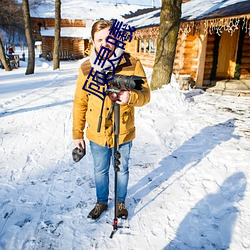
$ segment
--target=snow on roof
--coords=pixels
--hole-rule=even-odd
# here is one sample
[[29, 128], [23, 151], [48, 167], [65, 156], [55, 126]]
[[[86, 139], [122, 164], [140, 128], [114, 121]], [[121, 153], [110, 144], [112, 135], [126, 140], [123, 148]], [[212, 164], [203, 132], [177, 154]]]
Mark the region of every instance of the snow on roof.
[[[106, 19], [117, 19], [121, 20], [123, 15], [128, 14], [134, 12], [139, 9], [150, 8], [150, 6], [146, 6], [127, 4], [118, 4], [107, 2], [98, 2], [91, 0], [84, 0], [86, 1], [78, 0], [61, 0], [62, 4], [61, 5], [61, 19], [82, 20], [94, 20], [103, 18]], [[30, 9], [31, 17], [50, 18], [54, 18], [55, 16], [54, 9], [55, 11], [55, 4], [51, 1], [47, 1], [46, 3], [41, 5], [36, 9]]]
[[107, 2], [118, 3], [129, 4], [133, 4], [147, 6], [155, 6], [160, 7], [161, 5], [161, 0], [96, 0], [99, 2], [105, 2], [109, 1]]
[[[61, 37], [76, 37], [84, 39], [89, 39], [91, 36], [91, 28], [75, 27], [62, 27], [61, 30]], [[42, 36], [49, 36], [53, 37], [54, 35], [54, 28], [45, 28], [47, 29], [41, 28], [41, 32], [40, 30]]]
[[[192, 0], [182, 4], [182, 15], [181, 17], [182, 21], [191, 21], [198, 20], [215, 18], [229, 16], [248, 14], [250, 13], [250, 0]], [[158, 25], [160, 24], [160, 14], [161, 8], [149, 9], [150, 12], [140, 15], [136, 15], [132, 14], [130, 18], [126, 19], [126, 22], [130, 25], [136, 28], [148, 27]]]
[[159, 25], [160, 21], [160, 8], [157, 8], [151, 12], [144, 14], [135, 16], [135, 17], [127, 19], [126, 22], [128, 24], [131, 26], [136, 27], [134, 28], [141, 27], [145, 27]]
[[[188, 21], [205, 19], [219, 17], [227, 16], [225, 11], [223, 15], [223, 11], [219, 12], [219, 10], [227, 9], [229, 8], [235, 10], [234, 12], [232, 11], [230, 15], [238, 15], [243, 14], [250, 13], [250, 1], [248, 0], [202, 0], [204, 1], [198, 0], [190, 0], [192, 1], [186, 3], [182, 5], [182, 19]], [[222, 15], [208, 17], [210, 15], [215, 12], [216, 11]]]

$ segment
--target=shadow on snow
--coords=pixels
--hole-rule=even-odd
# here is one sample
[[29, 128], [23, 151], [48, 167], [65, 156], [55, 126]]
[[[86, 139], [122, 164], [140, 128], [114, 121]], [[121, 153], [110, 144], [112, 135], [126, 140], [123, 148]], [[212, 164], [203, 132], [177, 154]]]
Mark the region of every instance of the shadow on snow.
[[[146, 196], [170, 178], [174, 173], [179, 171], [189, 165], [188, 169], [185, 172], [191, 168], [197, 166], [201, 160], [207, 156], [214, 148], [222, 143], [227, 141], [233, 138], [239, 139], [239, 136], [235, 136], [233, 133], [235, 128], [235, 119], [230, 119], [222, 123], [207, 127], [203, 129], [197, 134], [193, 136], [177, 149], [170, 155], [161, 160], [159, 167], [155, 169], [149, 173], [140, 180], [134, 185], [129, 188], [129, 196], [136, 200]], [[148, 203], [152, 201], [174, 183], [169, 183], [167, 187], [165, 188], [152, 199]], [[137, 214], [143, 207], [136, 212]], [[144, 207], [147, 205], [146, 203]]]
[[0, 117], [6, 117], [6, 116], [18, 114], [26, 112], [39, 110], [41, 109], [53, 107], [63, 105], [70, 103], [74, 102], [72, 101], [74, 100], [65, 100], [67, 101], [56, 102], [48, 104], [41, 105], [34, 107], [26, 108], [22, 108], [17, 110], [11, 111], [6, 111], [2, 113], [0, 113]]
[[[180, 242], [184, 242], [181, 249], [186, 249], [188, 246], [193, 247], [198, 244], [200, 248], [204, 242], [208, 242], [211, 246], [215, 245], [215, 248], [219, 246], [223, 246], [227, 247], [230, 241], [231, 229], [236, 218], [237, 209], [232, 204], [236, 199], [243, 198], [237, 193], [244, 192], [246, 183], [245, 177], [241, 172], [226, 180], [218, 194], [210, 195], [198, 204], [186, 217], [179, 227], [176, 239], [171, 242], [169, 246], [164, 249], [177, 249], [176, 247]], [[145, 176], [134, 185], [130, 187], [128, 191], [131, 202], [138, 203], [142, 198], [147, 196], [152, 193], [155, 194], [149, 201], [145, 202], [142, 207], [135, 212], [136, 206], [132, 206], [133, 211], [130, 210], [130, 216], [132, 217], [138, 213], [159, 196], [170, 186], [182, 176], [178, 177], [159, 189], [161, 185], [168, 181], [169, 178], [179, 171], [186, 168], [182, 175], [192, 168], [197, 166], [209, 153], [222, 143], [228, 141], [233, 138], [239, 139], [239, 136], [234, 135], [235, 125], [235, 119], [229, 119], [227, 121], [211, 126], [205, 128], [185, 142], [170, 155], [161, 160], [158, 167]], [[220, 200], [220, 204], [215, 203]], [[221, 240], [220, 233], [223, 237]]]
[[243, 199], [247, 184], [246, 177], [241, 171], [232, 175], [226, 179], [220, 188], [217, 193], [208, 195], [193, 208], [189, 212], [181, 223], [177, 231], [176, 236], [163, 250], [197, 249], [229, 249], [233, 229], [239, 210], [234, 204]]

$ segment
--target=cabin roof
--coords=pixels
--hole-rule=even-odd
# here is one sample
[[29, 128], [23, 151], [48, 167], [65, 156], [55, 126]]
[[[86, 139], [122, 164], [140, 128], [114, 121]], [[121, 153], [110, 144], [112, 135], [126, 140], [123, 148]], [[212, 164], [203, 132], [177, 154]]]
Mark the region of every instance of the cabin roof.
[[[91, 0], [84, 0], [86, 1], [78, 0], [61, 0], [61, 19], [80, 20], [95, 20], [103, 18], [104, 19], [116, 19], [121, 20], [123, 15], [128, 14], [135, 12], [139, 9], [146, 9], [151, 7], [147, 6], [128, 4], [118, 4], [107, 2], [98, 2]], [[31, 17], [36, 18], [55, 18], [55, 6], [54, 2], [50, 0], [46, 0], [45, 3], [39, 6], [35, 9], [31, 9], [30, 12]]]
[[[60, 36], [63, 37], [79, 38], [84, 39], [88, 39], [90, 38], [91, 30], [89, 27], [85, 28], [86, 27], [61, 27], [61, 31]], [[44, 36], [54, 37], [54, 34], [55, 28], [50, 27], [45, 29], [45, 28], [42, 27], [40, 33], [41, 31], [41, 35]]]
[[[250, 14], [250, 0], [192, 0], [182, 4], [182, 11], [181, 20], [182, 22], [197, 21], [201, 20], [217, 18], [233, 16], [237, 16], [246, 14]], [[137, 13], [132, 13], [130, 16], [128, 15], [125, 16], [126, 20], [126, 23], [137, 28], [140, 28], [154, 26], [159, 26], [160, 22], [160, 14], [161, 8], [150, 8], [143, 13], [143, 10], [137, 11]]]
[[248, 0], [203, 0], [205, 1], [199, 0], [193, 0], [184, 4], [183, 5], [183, 9], [182, 20], [185, 21], [192, 21], [217, 18], [232, 16], [241, 15], [250, 13], [250, 1]]

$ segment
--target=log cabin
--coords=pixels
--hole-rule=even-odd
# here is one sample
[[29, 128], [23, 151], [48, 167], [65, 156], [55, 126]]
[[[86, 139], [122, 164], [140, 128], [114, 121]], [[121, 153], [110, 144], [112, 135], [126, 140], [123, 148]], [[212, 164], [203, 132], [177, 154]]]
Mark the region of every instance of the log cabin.
[[[182, 3], [182, 14], [173, 69], [173, 73], [179, 78], [188, 78], [193, 85], [200, 88], [207, 88], [212, 87], [220, 82], [222, 84], [230, 80], [232, 84], [234, 79], [239, 80], [234, 82], [237, 87], [250, 91], [250, 1], [243, 0], [233, 1], [211, 1], [191, 0]], [[160, 8], [152, 8], [154, 9], [141, 10], [129, 16], [125, 16], [127, 23], [136, 28], [133, 41], [126, 48], [129, 52], [141, 60], [144, 65], [148, 67], [153, 67], [159, 31], [160, 17]]]
[[[209, 89], [217, 84], [224, 85], [229, 79], [232, 84], [232, 79], [236, 79], [234, 86], [250, 90], [250, 0], [229, 0], [231, 1], [217, 0], [206, 1], [198, 0], [182, 0], [182, 14], [173, 69], [173, 72], [178, 79], [184, 79], [188, 84], [200, 88]], [[126, 50], [141, 60], [144, 66], [153, 68], [157, 45], [160, 21], [160, 8], [107, 3], [101, 2], [101, 12], [96, 13], [100, 6], [97, 2], [91, 2], [89, 7], [78, 8], [83, 3], [79, 0], [72, 1], [63, 1], [62, 6], [61, 37], [61, 44], [60, 55], [61, 59], [78, 59], [88, 55], [91, 48], [90, 29], [94, 21], [101, 18], [122, 20], [126, 23], [136, 28], [133, 39], [126, 47]], [[42, 41], [42, 52], [41, 56], [51, 60], [51, 52], [53, 51], [54, 33], [54, 6], [50, 6], [51, 11], [48, 11], [48, 6], [44, 9], [39, 9], [32, 13], [33, 34], [35, 41]]]
[[[84, 2], [81, 0], [62, 0], [61, 9], [61, 27], [60, 54], [60, 59], [79, 59], [89, 54], [91, 43], [90, 32], [93, 22], [99, 19], [118, 19], [118, 20], [122, 19], [122, 15], [137, 11], [139, 9], [144, 9], [149, 7], [140, 5], [126, 4], [118, 4], [107, 2], [101, 2], [90, 0], [85, 0]], [[37, 42], [37, 41], [41, 42], [41, 57], [51, 60], [52, 58], [52, 54], [54, 41], [55, 7], [53, 1], [47, 1], [47, 2], [31, 10], [31, 19], [34, 41]]]
[[[90, 24], [91, 26], [91, 20], [86, 21], [84, 20], [75, 20], [61, 19], [61, 29], [60, 52], [60, 60], [73, 59], [80, 59], [87, 55], [87, 50], [89, 42], [89, 35], [90, 31], [87, 25]], [[41, 41], [41, 57], [52, 61], [52, 55], [54, 43], [54, 28], [55, 18], [44, 18], [32, 17], [33, 32], [33, 36], [35, 41]]]

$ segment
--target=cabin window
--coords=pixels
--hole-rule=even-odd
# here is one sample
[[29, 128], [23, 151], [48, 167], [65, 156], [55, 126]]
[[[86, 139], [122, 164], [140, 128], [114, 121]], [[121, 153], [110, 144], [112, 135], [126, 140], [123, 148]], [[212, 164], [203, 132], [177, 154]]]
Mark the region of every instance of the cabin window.
[[151, 53], [155, 53], [155, 38], [151, 38], [150, 41], [150, 48], [149, 52]]
[[144, 46], [145, 48], [144, 43], [144, 39], [145, 38], [141, 39], [141, 45], [140, 43], [141, 52], [144, 53]]
[[137, 53], [140, 53], [141, 51], [141, 39], [138, 39], [137, 42]]
[[146, 51], [144, 52], [149, 53], [150, 49], [150, 40], [148, 37], [146, 40], [146, 44], [145, 45]]
[[155, 53], [155, 38], [141, 38], [143, 39], [138, 39], [137, 42], [137, 53]]
[[137, 42], [137, 52], [140, 53], [144, 53], [144, 46], [145, 48], [144, 42], [144, 38], [140, 39], [138, 39]]

